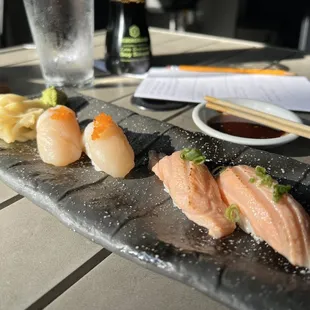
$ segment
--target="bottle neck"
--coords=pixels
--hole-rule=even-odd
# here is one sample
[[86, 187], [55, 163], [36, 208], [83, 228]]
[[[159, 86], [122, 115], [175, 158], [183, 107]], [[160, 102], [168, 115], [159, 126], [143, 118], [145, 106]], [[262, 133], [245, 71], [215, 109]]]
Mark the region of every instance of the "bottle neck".
[[146, 17], [145, 4], [144, 0], [111, 0], [110, 3], [110, 16], [109, 18], [112, 23], [116, 20], [119, 20], [120, 16], [130, 16], [134, 20], [138, 19], [140, 23], [141, 22], [146, 22], [145, 19]]

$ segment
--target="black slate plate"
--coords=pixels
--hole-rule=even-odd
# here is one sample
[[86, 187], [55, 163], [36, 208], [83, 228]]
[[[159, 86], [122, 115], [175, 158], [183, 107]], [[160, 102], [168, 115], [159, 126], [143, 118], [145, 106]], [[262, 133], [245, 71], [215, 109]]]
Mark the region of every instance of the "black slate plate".
[[201, 134], [190, 133], [183, 130], [88, 97], [82, 97], [70, 92], [69, 105], [76, 110], [82, 127], [101, 111], [112, 115], [124, 130], [136, 154], [136, 167], [125, 180], [116, 179], [94, 170], [85, 155], [76, 163], [64, 168], [57, 168], [44, 164], [38, 156], [34, 142], [8, 145], [0, 142], [0, 178], [15, 190], [55, 216], [66, 225], [108, 249], [140, 264], [145, 267], [190, 285], [234, 309], [282, 309], [306, 309], [310, 303], [310, 277], [305, 269], [294, 267], [264, 243], [258, 244], [248, 235], [237, 229], [233, 235], [220, 240], [214, 240], [209, 237], [206, 230], [187, 220], [181, 212], [173, 206], [170, 198], [164, 191], [161, 182], [147, 169], [149, 149], [169, 154], [184, 147], [195, 147], [200, 149], [207, 155], [209, 168], [212, 169], [218, 165], [243, 164], [265, 166], [273, 176], [293, 186], [293, 195], [309, 210], [309, 195], [310, 171], [309, 166], [288, 158], [214, 139]]

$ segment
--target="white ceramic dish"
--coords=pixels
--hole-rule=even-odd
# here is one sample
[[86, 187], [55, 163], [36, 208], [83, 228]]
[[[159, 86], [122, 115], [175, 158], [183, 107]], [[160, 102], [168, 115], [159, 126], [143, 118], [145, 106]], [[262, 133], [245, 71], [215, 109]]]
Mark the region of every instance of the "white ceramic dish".
[[[273, 147], [281, 145], [295, 140], [298, 136], [291, 134], [286, 134], [282, 136], [277, 138], [265, 139], [256, 139], [239, 137], [223, 133], [216, 130], [207, 125], [208, 120], [213, 117], [219, 114], [218, 112], [212, 110], [205, 107], [205, 103], [200, 103], [202, 104], [197, 105], [193, 111], [192, 116], [194, 122], [198, 128], [208, 135], [219, 139], [235, 143], [240, 144], [251, 146], [266, 147]], [[278, 116], [295, 122], [302, 123], [301, 119], [294, 113], [290, 111], [273, 104], [254, 100], [244, 99], [238, 99], [226, 98], [224, 99], [233, 103], [251, 108], [257, 110]]]

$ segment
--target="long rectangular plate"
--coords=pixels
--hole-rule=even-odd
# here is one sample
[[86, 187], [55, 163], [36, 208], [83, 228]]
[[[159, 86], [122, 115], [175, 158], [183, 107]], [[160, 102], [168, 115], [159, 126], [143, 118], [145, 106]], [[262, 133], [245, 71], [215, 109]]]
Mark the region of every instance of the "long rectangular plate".
[[186, 147], [193, 147], [201, 149], [207, 157], [210, 170], [219, 165], [245, 164], [253, 166], [260, 165], [265, 167], [275, 178], [280, 179], [293, 186], [292, 194], [309, 211], [309, 199], [310, 167], [292, 159], [214, 139], [199, 133], [191, 133], [168, 124], [135, 114], [129, 111], [95, 99], [70, 93], [69, 104], [77, 113], [82, 128], [100, 112], [110, 114], [124, 130], [136, 154], [136, 167], [124, 180], [113, 178], [105, 174], [94, 170], [88, 158], [84, 156], [77, 162], [67, 167], [59, 168], [44, 164], [38, 156], [35, 142], [9, 144], [0, 142], [0, 178], [12, 188], [55, 216], [67, 226], [108, 249], [149, 269], [180, 281], [195, 288], [234, 309], [280, 309], [306, 309], [310, 302], [310, 278], [305, 269], [292, 267], [288, 262], [265, 243], [258, 244], [248, 235], [239, 230], [227, 237], [220, 240], [214, 240], [208, 236], [208, 231], [186, 219], [180, 210], [174, 207], [169, 196], [163, 189], [162, 183], [148, 169], [148, 151], [153, 150], [168, 154]]

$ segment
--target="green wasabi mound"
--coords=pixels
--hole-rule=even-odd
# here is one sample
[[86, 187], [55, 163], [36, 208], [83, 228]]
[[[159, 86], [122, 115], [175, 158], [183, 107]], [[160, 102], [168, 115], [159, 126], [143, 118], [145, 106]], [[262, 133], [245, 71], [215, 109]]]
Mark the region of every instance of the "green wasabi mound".
[[54, 107], [57, 105], [66, 105], [68, 99], [66, 94], [62, 91], [57, 89], [54, 87], [49, 87], [42, 92], [42, 95], [40, 99], [44, 105], [45, 105], [48, 107]]

